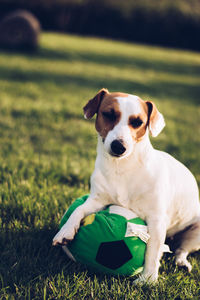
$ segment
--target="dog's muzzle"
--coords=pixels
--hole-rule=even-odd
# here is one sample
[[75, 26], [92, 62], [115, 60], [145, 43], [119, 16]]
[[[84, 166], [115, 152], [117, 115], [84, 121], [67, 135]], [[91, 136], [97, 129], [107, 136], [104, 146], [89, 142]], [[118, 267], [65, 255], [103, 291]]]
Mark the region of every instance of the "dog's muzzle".
[[111, 148], [111, 154], [112, 156], [116, 156], [118, 157], [122, 155], [126, 150], [126, 149], [123, 144], [123, 141], [121, 140], [117, 140], [117, 139], [113, 141], [112, 142], [110, 146]]

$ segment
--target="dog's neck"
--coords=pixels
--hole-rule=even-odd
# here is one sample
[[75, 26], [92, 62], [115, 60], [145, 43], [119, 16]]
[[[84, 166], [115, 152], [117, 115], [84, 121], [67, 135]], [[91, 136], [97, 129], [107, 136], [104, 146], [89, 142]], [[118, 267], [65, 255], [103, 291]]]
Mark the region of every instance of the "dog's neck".
[[150, 162], [150, 161], [153, 157], [153, 152], [154, 150], [149, 138], [148, 134], [146, 134], [144, 138], [140, 141], [135, 144], [132, 153], [126, 157], [119, 158], [111, 156], [105, 149], [103, 143], [102, 139], [98, 134], [97, 155], [97, 161], [99, 161], [105, 166], [110, 167], [110, 165], [122, 168], [126, 168], [142, 167], [142, 165], [147, 166]]

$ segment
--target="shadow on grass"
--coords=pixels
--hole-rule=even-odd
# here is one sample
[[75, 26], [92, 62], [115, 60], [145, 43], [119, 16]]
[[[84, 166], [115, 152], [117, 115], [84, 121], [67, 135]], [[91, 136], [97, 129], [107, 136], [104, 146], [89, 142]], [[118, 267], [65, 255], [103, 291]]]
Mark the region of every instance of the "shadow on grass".
[[90, 270], [86, 267], [78, 263], [75, 263], [70, 260], [63, 251], [61, 247], [52, 247], [52, 239], [57, 231], [53, 229], [43, 228], [44, 229], [22, 230], [8, 230], [0, 233], [0, 238], [1, 242], [0, 246], [1, 254], [1, 261], [0, 272], [3, 279], [1, 289], [7, 289], [10, 293], [15, 293], [17, 287], [32, 288], [33, 294], [36, 287], [37, 289], [39, 284], [42, 290], [46, 280], [52, 281], [56, 281], [56, 277], [62, 274], [64, 282], [65, 281], [73, 284], [74, 279], [76, 282], [80, 276], [87, 276], [87, 278], [93, 281], [97, 278], [98, 282], [104, 282], [107, 286], [111, 288], [113, 284], [113, 280], [127, 281], [131, 282], [137, 277], [130, 277], [106, 275], [101, 273], [97, 273]]
[[45, 49], [41, 49], [36, 56], [37, 57], [53, 60], [68, 60], [70, 61], [74, 59], [85, 62], [90, 62], [100, 64], [104, 64], [108, 66], [115, 66], [125, 68], [123, 67], [128, 67], [140, 69], [145, 71], [151, 69], [155, 71], [159, 71], [168, 72], [172, 74], [185, 74], [200, 75], [200, 67], [192, 63], [190, 64], [184, 64], [183, 62], [179, 63], [160, 60], [155, 59], [153, 56], [153, 48], [152, 51], [152, 57], [148, 58], [130, 57], [124, 55], [103, 53], [102, 54], [98, 53], [88, 53], [76, 52], [75, 55], [71, 52], [55, 50]]
[[34, 119], [34, 123], [35, 121], [39, 122], [43, 121], [43, 124], [45, 119], [45, 122], [47, 118], [51, 119], [53, 118], [55, 119], [60, 117], [64, 119], [77, 119], [84, 120], [84, 117], [81, 115], [77, 113], [70, 111], [65, 110], [67, 109], [63, 109], [59, 111], [51, 110], [46, 111], [46, 113], [44, 117], [44, 112], [37, 109], [24, 110], [20, 109], [12, 108], [11, 110], [11, 114], [13, 118], [17, 119], [21, 119], [21, 118], [30, 120], [33, 119]]
[[[62, 60], [65, 61], [73, 61], [88, 62], [98, 64], [104, 64], [108, 66], [115, 66], [121, 68], [127, 67], [140, 69], [144, 71], [148, 70], [159, 71], [174, 74], [179, 74], [186, 75], [190, 74], [200, 76], [200, 66], [193, 63], [184, 62], [166, 61], [162, 59], [158, 60], [155, 54], [154, 56], [154, 48], [152, 48], [152, 56], [147, 56], [144, 58], [137, 57], [131, 56], [122, 55], [113, 53], [112, 54], [104, 52], [102, 53], [86, 52], [80, 51], [82, 50], [67, 51], [67, 49], [63, 50], [43, 48], [42, 47], [36, 52], [30, 54], [26, 52], [14, 52], [19, 55], [24, 56], [28, 58], [36, 58], [54, 61]], [[11, 55], [14, 53], [11, 51], [6, 53]], [[168, 50], [173, 51], [174, 50]]]
[[124, 91], [130, 93], [143, 94], [147, 94], [152, 97], [156, 97], [160, 99], [165, 98], [172, 99], [172, 100], [176, 99], [182, 101], [188, 101], [188, 99], [195, 104], [199, 104], [200, 87], [199, 84], [190, 84], [182, 83], [174, 81], [160, 81], [158, 77], [157, 81], [153, 80], [148, 83], [144, 84], [137, 82], [133, 80], [122, 79], [102, 78], [95, 77], [95, 78], [72, 74], [66, 74], [53, 73], [42, 70], [36, 71], [31, 71], [17, 70], [14, 68], [10, 68], [0, 67], [0, 79], [5, 80], [17, 82], [35, 82], [38, 84], [47, 82], [49, 84], [54, 83], [58, 86], [67, 90], [67, 86], [74, 85], [79, 86], [85, 88], [91, 88], [98, 90], [102, 87], [106, 87], [114, 91], [119, 90]]
[[24, 285], [26, 286], [32, 284], [36, 281], [49, 277], [53, 277], [57, 274], [63, 272], [69, 275], [77, 271], [78, 266], [69, 260], [62, 250], [52, 246], [52, 241], [53, 237], [56, 233], [56, 229], [42, 228], [44, 229], [22, 230], [11, 230], [1, 231], [0, 236], [1, 243], [0, 247], [1, 251], [1, 261], [0, 272], [3, 277], [4, 287], [9, 287], [13, 293], [15, 289], [15, 285]]
[[[99, 273], [94, 273], [81, 264], [72, 262], [63, 251], [61, 247], [52, 247], [52, 240], [57, 231], [57, 229], [42, 228], [44, 229], [22, 230], [8, 230], [0, 232], [0, 242], [1, 258], [2, 262], [0, 268], [0, 272], [3, 279], [1, 289], [7, 289], [10, 293], [15, 293], [17, 287], [22, 287], [27, 288], [32, 287], [32, 293], [39, 285], [42, 290], [46, 280], [56, 281], [56, 277], [62, 274], [64, 280], [70, 282], [77, 281], [79, 276], [86, 276], [92, 280], [97, 277], [99, 282], [106, 281], [107, 285], [112, 284], [110, 280], [113, 276]], [[130, 277], [125, 279], [123, 276], [114, 276], [116, 278], [120, 278], [126, 280], [132, 280]]]

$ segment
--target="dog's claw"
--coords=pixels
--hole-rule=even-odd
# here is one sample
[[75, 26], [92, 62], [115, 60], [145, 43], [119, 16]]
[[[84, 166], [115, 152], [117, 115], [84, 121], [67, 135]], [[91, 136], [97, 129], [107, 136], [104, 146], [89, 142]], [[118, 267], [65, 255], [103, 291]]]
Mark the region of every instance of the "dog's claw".
[[67, 243], [71, 241], [65, 238], [62, 239], [62, 244], [63, 246], [69, 244]]
[[58, 242], [53, 240], [52, 245], [53, 246], [58, 246], [60, 244]]
[[52, 246], [62, 246], [62, 243], [58, 242], [60, 241], [54, 240], [53, 239]]
[[52, 242], [52, 245], [55, 246], [64, 246], [68, 244], [71, 240], [68, 240], [64, 238], [63, 237], [62, 242], [60, 242], [56, 241], [56, 240]]

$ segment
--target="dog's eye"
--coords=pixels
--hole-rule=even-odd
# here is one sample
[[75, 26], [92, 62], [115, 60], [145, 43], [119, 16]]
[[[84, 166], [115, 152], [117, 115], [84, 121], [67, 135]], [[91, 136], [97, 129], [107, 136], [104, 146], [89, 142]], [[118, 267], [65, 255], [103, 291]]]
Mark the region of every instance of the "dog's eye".
[[116, 119], [117, 118], [115, 113], [114, 110], [112, 110], [108, 112], [102, 112], [102, 115], [107, 119], [111, 121], [115, 121]]
[[134, 118], [130, 120], [130, 124], [133, 128], [137, 128], [141, 126], [143, 123], [143, 121], [138, 117], [139, 118]]

